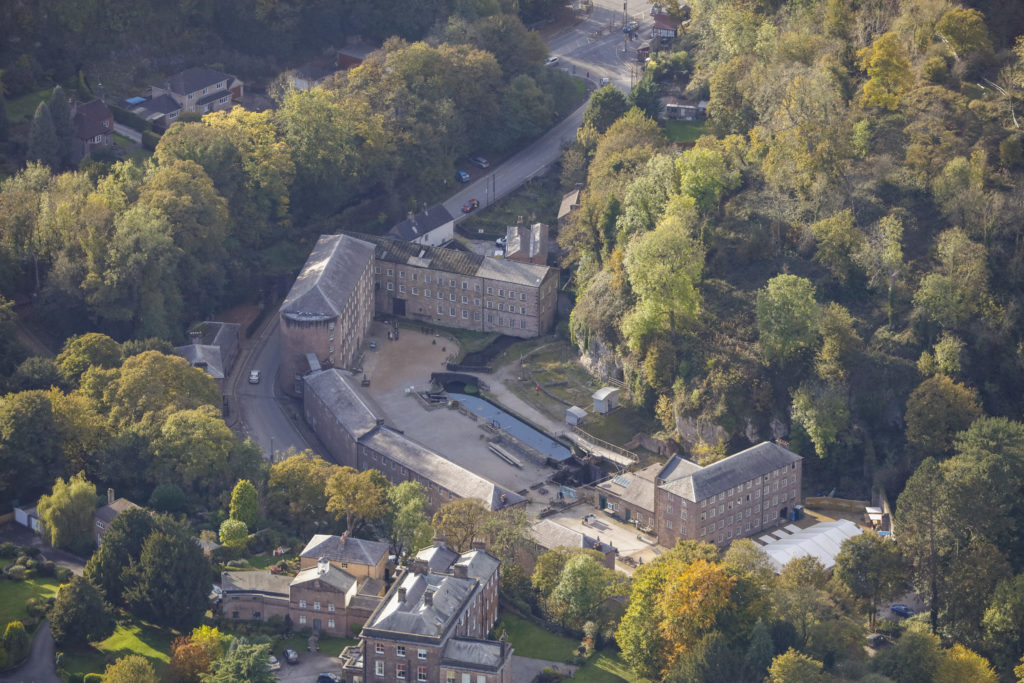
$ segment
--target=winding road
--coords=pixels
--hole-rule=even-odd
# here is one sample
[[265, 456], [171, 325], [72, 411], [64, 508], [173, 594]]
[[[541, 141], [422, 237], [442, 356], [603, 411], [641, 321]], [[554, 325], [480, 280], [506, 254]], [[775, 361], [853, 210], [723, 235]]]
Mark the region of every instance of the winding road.
[[[299, 451], [310, 447], [299, 425], [302, 416], [297, 402], [284, 397], [276, 383], [280, 344], [277, 313], [266, 321], [236, 364], [231, 381], [232, 410], [238, 411], [236, 429], [256, 442], [268, 460], [273, 460], [289, 448]], [[549, 39], [551, 54], [559, 58], [559, 66], [575, 76], [588, 78], [591, 87], [596, 87], [604, 77], [621, 90], [628, 93], [637, 75], [635, 51], [642, 41], [631, 40], [621, 31], [627, 17], [640, 23], [637, 35], [649, 35], [652, 23], [650, 2], [631, 2], [627, 16], [618, 0], [597, 0], [591, 12], [570, 28]], [[484, 207], [507, 195], [557, 162], [566, 144], [574, 140], [587, 106], [585, 101], [534, 143], [487, 172], [473, 173], [473, 181], [464, 185], [443, 204], [457, 220], [462, 220], [461, 206], [471, 198], [477, 198]], [[247, 384], [250, 369], [259, 369], [263, 377], [259, 384]]]

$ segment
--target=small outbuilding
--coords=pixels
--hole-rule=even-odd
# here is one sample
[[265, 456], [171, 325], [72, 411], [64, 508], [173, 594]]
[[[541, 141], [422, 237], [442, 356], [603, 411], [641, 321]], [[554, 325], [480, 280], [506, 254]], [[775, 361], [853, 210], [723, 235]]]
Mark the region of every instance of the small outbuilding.
[[606, 414], [614, 410], [619, 406], [619, 402], [621, 390], [619, 388], [606, 386], [598, 390], [592, 395], [594, 412], [600, 414]]
[[587, 414], [583, 408], [573, 405], [566, 409], [565, 422], [570, 425], [576, 426], [582, 424], [583, 421]]
[[42, 534], [43, 528], [43, 524], [39, 518], [36, 507], [36, 505], [30, 506], [14, 507], [15, 522], [31, 530], [37, 534]]

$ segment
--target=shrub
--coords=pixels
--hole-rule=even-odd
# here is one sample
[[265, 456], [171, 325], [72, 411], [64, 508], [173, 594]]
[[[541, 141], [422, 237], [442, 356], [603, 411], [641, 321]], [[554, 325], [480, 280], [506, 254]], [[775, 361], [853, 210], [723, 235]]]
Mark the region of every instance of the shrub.
[[56, 566], [54, 572], [54, 578], [63, 583], [69, 581], [73, 574], [71, 570], [65, 567], [61, 566]]
[[56, 572], [57, 565], [51, 561], [41, 561], [36, 568], [36, 575], [42, 577], [54, 577]]
[[28, 555], [24, 554], [20, 554], [15, 561], [15, 565], [22, 566], [26, 566], [29, 560]]
[[41, 549], [37, 547], [33, 546], [27, 546], [19, 548], [22, 555], [26, 555], [30, 558], [35, 558], [39, 557], [41, 553]]
[[29, 654], [30, 642], [30, 638], [26, 629], [21, 621], [13, 621], [6, 625], [3, 635], [3, 645], [9, 655], [9, 660], [12, 664], [20, 662]]
[[7, 570], [7, 576], [11, 579], [17, 581], [21, 581], [25, 579], [27, 574], [27, 571], [25, 567], [21, 565], [14, 565]]
[[32, 617], [40, 617], [44, 615], [48, 609], [48, 606], [45, 601], [39, 599], [39, 598], [34, 597], [26, 600], [24, 607], [26, 612]]
[[108, 105], [115, 120], [115, 122], [120, 123], [141, 132], [151, 131], [152, 125], [141, 117], [127, 110], [115, 105]]
[[14, 544], [10, 542], [5, 542], [0, 545], [0, 557], [9, 558], [17, 556], [17, 550]]
[[160, 140], [161, 136], [151, 131], [148, 130], [141, 133], [142, 146], [149, 151], [155, 151], [155, 149]]
[[83, 683], [102, 683], [103, 675], [98, 673], [89, 673], [84, 675], [83, 679]]

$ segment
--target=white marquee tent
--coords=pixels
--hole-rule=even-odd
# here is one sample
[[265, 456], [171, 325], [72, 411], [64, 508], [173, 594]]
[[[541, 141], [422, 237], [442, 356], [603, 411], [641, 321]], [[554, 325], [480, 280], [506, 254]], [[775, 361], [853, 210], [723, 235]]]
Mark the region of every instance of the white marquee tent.
[[817, 558], [829, 570], [835, 566], [835, 558], [843, 541], [863, 533], [863, 529], [854, 523], [847, 520], [819, 523], [803, 530], [792, 525], [757, 539], [771, 559], [777, 573], [791, 560], [798, 557], [809, 556]]

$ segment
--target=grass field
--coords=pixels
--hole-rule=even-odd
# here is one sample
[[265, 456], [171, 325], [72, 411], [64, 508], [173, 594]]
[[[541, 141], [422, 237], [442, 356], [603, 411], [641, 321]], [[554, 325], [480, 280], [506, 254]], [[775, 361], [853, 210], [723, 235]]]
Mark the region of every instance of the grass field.
[[507, 631], [509, 642], [515, 650], [515, 654], [522, 656], [559, 662], [566, 662], [570, 660], [579, 643], [573, 639], [553, 634], [526, 620], [511, 614], [503, 614], [493, 629], [494, 633], [499, 636], [503, 630]]
[[6, 102], [7, 115], [9, 120], [14, 124], [26, 119], [31, 119], [39, 103], [48, 100], [52, 92], [52, 88], [45, 88], [19, 97]]
[[[506, 234], [506, 226], [515, 224], [521, 215], [528, 222], [542, 222], [552, 225], [556, 222], [560, 200], [559, 181], [557, 177], [544, 176], [530, 181], [508, 196], [493, 204], [479, 209], [462, 222], [460, 230], [475, 239], [493, 239]], [[501, 177], [500, 171], [496, 177], [500, 192]], [[478, 197], [482, 204], [488, 199], [484, 196]]]
[[135, 623], [128, 625], [119, 625], [112, 636], [86, 649], [64, 652], [64, 668], [71, 673], [102, 673], [108, 663], [129, 654], [139, 654], [150, 660], [159, 675], [169, 663], [172, 640], [181, 634], [174, 631], [158, 628], [143, 624]]
[[590, 683], [649, 683], [648, 679], [642, 678], [635, 675], [630, 668], [621, 658], [618, 652], [598, 652], [589, 658], [584, 666], [579, 669], [576, 674], [576, 679]]
[[46, 599], [55, 596], [60, 585], [56, 579], [38, 577], [20, 581], [0, 580], [0, 629], [11, 621], [24, 620], [27, 615], [24, 609], [25, 602], [32, 597]]
[[664, 130], [667, 137], [672, 140], [678, 142], [692, 142], [697, 140], [700, 136], [704, 134], [705, 123], [702, 121], [666, 121], [664, 125]]

